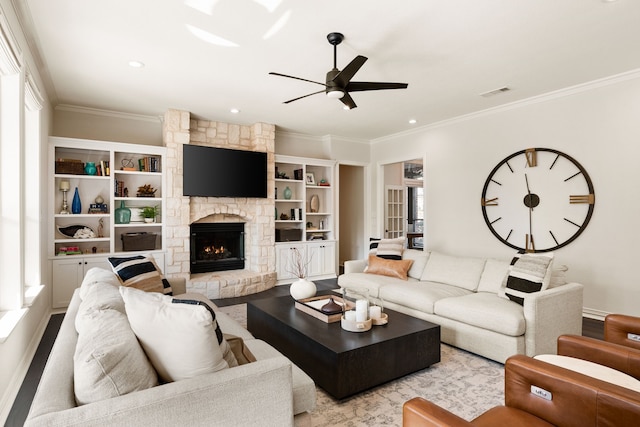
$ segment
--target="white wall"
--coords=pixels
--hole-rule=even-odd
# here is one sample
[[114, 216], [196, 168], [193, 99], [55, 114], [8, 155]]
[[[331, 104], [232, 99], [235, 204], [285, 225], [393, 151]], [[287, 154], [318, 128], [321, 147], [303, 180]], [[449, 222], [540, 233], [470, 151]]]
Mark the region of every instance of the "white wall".
[[[594, 213], [589, 225], [576, 241], [556, 252], [556, 262], [569, 266], [568, 279], [585, 284], [584, 304], [586, 313], [596, 315], [612, 312], [640, 315], [640, 287], [635, 266], [639, 231], [640, 205], [638, 185], [640, 181], [640, 71], [504, 108], [416, 131], [374, 141], [371, 153], [372, 163], [378, 165], [387, 163], [401, 152], [404, 159], [425, 157], [425, 244], [428, 249], [435, 249], [454, 254], [508, 258], [514, 251], [500, 242], [490, 232], [483, 219], [480, 203], [483, 184], [493, 167], [510, 153], [531, 147], [546, 147], [556, 149], [572, 156], [585, 167], [594, 184], [596, 196]], [[373, 223], [372, 235], [378, 234], [381, 226], [381, 189], [374, 188], [371, 195], [372, 209], [378, 216]]]

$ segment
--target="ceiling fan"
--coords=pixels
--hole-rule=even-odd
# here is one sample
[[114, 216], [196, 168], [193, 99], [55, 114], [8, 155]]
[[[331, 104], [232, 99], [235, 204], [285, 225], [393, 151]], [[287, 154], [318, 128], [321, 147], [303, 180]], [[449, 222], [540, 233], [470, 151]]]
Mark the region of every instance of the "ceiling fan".
[[287, 104], [309, 96], [325, 92], [329, 98], [339, 99], [349, 110], [357, 107], [349, 92], [391, 89], [405, 89], [409, 85], [405, 83], [373, 82], [352, 82], [351, 80], [356, 73], [361, 68], [368, 58], [360, 55], [357, 56], [342, 70], [337, 69], [337, 45], [343, 41], [344, 35], [336, 32], [332, 32], [326, 36], [330, 44], [334, 46], [334, 64], [333, 69], [328, 72], [326, 76], [326, 82], [324, 83], [274, 72], [268, 74], [300, 80], [320, 85], [324, 87], [324, 89], [283, 102]]

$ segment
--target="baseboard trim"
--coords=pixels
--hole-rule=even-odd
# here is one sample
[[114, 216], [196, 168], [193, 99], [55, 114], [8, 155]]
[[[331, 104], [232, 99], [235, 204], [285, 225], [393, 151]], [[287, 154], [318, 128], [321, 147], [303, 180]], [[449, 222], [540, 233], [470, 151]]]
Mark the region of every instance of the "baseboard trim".
[[583, 307], [583, 317], [603, 321], [607, 315], [611, 313], [589, 308]]
[[19, 365], [16, 369], [15, 373], [11, 379], [5, 393], [0, 401], [0, 425], [5, 425], [15, 400], [19, 392], [23, 382], [30, 367], [31, 363], [41, 341], [47, 326], [51, 317], [51, 312], [48, 315], [44, 316], [35, 332]]

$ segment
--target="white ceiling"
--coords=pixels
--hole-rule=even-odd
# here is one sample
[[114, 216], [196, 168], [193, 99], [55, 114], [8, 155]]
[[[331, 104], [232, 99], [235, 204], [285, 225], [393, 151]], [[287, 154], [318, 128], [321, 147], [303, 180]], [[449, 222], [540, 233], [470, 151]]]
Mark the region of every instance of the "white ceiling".
[[[38, 48], [53, 103], [156, 116], [171, 108], [186, 110], [204, 119], [246, 124], [264, 122], [276, 124], [279, 129], [315, 135], [333, 135], [363, 139], [373, 139], [640, 68], [640, 0], [605, 1], [601, 0], [239, 0], [15, 0], [26, 16], [26, 26]], [[322, 89], [315, 84], [268, 75], [273, 71], [322, 82], [333, 64], [333, 49], [325, 37], [331, 32], [342, 32], [346, 38], [338, 48], [338, 66], [340, 70], [358, 54], [370, 58], [352, 80], [405, 82], [409, 89], [352, 93], [358, 108], [344, 112], [341, 102], [319, 94], [286, 105], [283, 101]], [[487, 99], [478, 95], [507, 85], [513, 90]], [[224, 46], [203, 40], [202, 34], [234, 45]], [[136, 69], [128, 66], [130, 60], [142, 61], [146, 67]], [[240, 114], [230, 114], [232, 106], [241, 110]], [[408, 122], [412, 117], [418, 121], [412, 126]], [[277, 23], [285, 23], [274, 32]]]

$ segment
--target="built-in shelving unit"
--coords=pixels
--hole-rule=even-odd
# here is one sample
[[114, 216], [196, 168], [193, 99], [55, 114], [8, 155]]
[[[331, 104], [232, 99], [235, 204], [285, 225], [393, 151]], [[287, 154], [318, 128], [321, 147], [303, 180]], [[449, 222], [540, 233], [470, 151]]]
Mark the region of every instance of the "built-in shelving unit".
[[296, 278], [289, 272], [292, 252], [294, 248], [303, 254], [308, 263], [308, 278], [313, 279], [336, 277], [335, 191], [333, 186], [335, 179], [335, 161], [276, 155], [275, 202], [276, 250], [277, 279], [279, 283], [291, 282]]
[[[51, 169], [49, 187], [49, 231], [48, 256], [52, 263], [53, 308], [65, 307], [88, 269], [94, 266], [111, 267], [107, 260], [108, 256], [121, 256], [139, 253], [151, 253], [159, 264], [160, 268], [164, 268], [164, 226], [163, 222], [165, 177], [162, 167], [165, 154], [164, 147], [57, 137], [51, 137], [49, 144], [49, 164]], [[122, 204], [131, 211], [130, 223], [123, 224], [117, 220], [117, 210]], [[141, 213], [142, 207], [157, 207], [157, 216], [149, 223], [145, 223]], [[150, 198], [138, 193], [138, 188], [147, 185], [155, 190]], [[80, 213], [73, 213], [73, 201], [76, 189], [81, 203]], [[62, 213], [64, 193], [61, 189], [66, 187], [67, 182], [69, 189], [66, 196], [69, 213]], [[87, 227], [92, 232], [81, 236], [72, 234], [73, 229]], [[96, 165], [97, 173], [91, 174], [84, 167], [90, 162]], [[126, 238], [126, 248], [122, 243]], [[144, 242], [140, 247], [138, 241]]]

